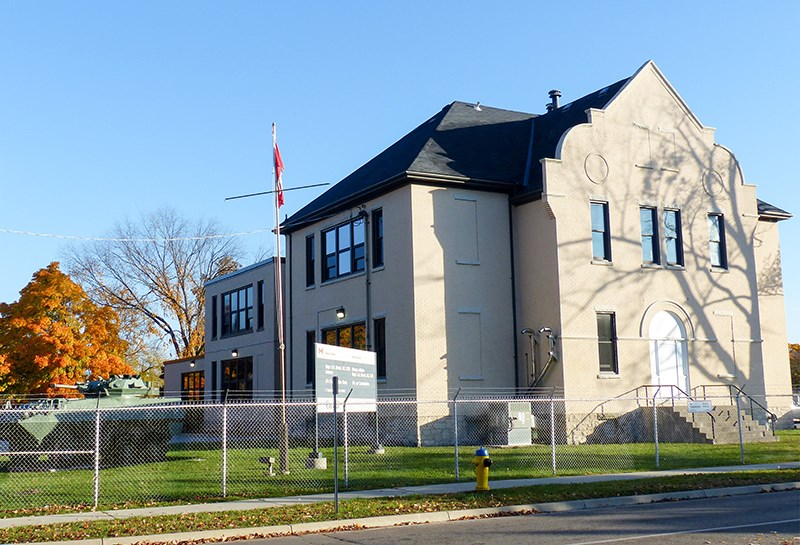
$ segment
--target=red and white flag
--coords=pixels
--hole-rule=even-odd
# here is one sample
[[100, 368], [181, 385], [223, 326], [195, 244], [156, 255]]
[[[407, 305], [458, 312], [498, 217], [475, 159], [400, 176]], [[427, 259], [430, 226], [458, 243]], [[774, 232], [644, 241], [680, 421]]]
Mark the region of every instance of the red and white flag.
[[279, 207], [284, 204], [284, 197], [282, 183], [282, 173], [284, 170], [284, 166], [277, 143], [276, 132], [276, 127], [274, 122], [272, 126], [273, 146], [273, 153], [275, 177], [275, 190], [277, 194], [277, 206]]

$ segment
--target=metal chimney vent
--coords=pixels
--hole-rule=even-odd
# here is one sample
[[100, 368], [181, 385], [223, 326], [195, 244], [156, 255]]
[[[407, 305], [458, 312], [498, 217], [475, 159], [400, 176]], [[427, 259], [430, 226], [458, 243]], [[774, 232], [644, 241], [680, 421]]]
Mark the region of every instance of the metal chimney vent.
[[550, 90], [548, 94], [551, 100], [551, 102], [547, 105], [548, 112], [560, 107], [560, 103], [561, 91], [556, 89], [552, 89], [554, 90]]

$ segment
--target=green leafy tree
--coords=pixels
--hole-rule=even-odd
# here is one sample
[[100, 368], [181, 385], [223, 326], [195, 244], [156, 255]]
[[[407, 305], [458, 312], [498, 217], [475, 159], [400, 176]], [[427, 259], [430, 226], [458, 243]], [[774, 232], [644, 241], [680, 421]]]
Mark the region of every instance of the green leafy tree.
[[21, 290], [19, 301], [10, 304], [0, 303], [0, 392], [12, 394], [37, 393], [55, 393], [54, 383], [73, 384], [90, 376], [97, 377], [133, 372], [123, 359], [127, 344], [119, 335], [119, 322], [117, 314], [110, 308], [97, 306], [88, 298], [82, 287], [61, 271], [56, 261], [36, 272], [28, 285]]

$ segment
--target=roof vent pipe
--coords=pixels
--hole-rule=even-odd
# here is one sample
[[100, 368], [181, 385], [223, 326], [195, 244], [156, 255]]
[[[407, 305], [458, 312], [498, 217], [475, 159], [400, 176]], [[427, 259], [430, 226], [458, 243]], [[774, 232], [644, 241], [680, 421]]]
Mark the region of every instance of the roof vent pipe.
[[551, 100], [551, 101], [547, 106], [548, 112], [560, 107], [560, 103], [561, 91], [556, 89], [552, 89], [554, 90], [550, 90], [548, 94]]

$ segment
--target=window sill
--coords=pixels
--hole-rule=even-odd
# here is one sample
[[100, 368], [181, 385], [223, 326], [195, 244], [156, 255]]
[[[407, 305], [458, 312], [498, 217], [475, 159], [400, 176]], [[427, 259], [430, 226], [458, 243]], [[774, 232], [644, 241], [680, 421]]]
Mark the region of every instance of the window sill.
[[662, 266], [658, 263], [645, 263], [641, 264], [641, 269], [646, 270], [658, 270], [662, 268]]
[[591, 262], [592, 265], [597, 265], [602, 266], [613, 267], [613, 261], [609, 261], [592, 259]]
[[357, 272], [323, 281], [320, 285], [322, 287], [334, 284], [354, 278], [357, 278], [365, 276], [365, 272], [362, 270]]
[[669, 270], [680, 271], [686, 271], [685, 266], [681, 265], [665, 265], [665, 269]]
[[385, 270], [385, 265], [381, 264], [383, 265], [379, 265], [372, 268], [372, 272], [382, 271]]
[[462, 381], [483, 381], [483, 377], [481, 376], [459, 376], [459, 380]]
[[387, 379], [385, 378], [377, 378], [377, 384], [385, 384], [387, 383]]
[[219, 340], [222, 340], [241, 336], [253, 333], [253, 329], [251, 328], [249, 329], [222, 335], [219, 338]]
[[729, 269], [722, 267], [715, 267], [713, 266], [709, 268], [709, 272], [714, 273], [723, 274], [727, 274], [730, 272]]
[[596, 379], [607, 380], [618, 380], [622, 377], [617, 373], [609, 372], [602, 372], [597, 375]]
[[311, 284], [313, 285], [307, 285], [305, 288], [306, 291], [311, 290], [316, 288], [316, 284]]
[[456, 264], [461, 265], [479, 266], [480, 262], [479, 261], [467, 260], [456, 260]]

